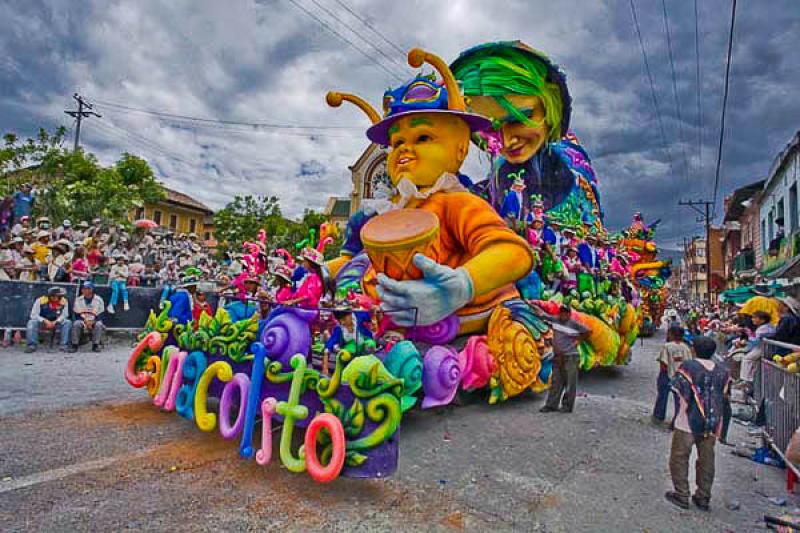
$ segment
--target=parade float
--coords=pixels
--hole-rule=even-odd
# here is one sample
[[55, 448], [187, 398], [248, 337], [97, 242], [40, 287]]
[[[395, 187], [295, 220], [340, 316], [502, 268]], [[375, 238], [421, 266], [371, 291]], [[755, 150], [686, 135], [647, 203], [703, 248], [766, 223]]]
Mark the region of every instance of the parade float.
[[637, 212], [634, 216], [633, 223], [624, 231], [623, 248], [627, 251], [630, 262], [630, 276], [638, 292], [639, 298], [639, 328], [641, 336], [652, 336], [660, 323], [665, 310], [668, 294], [666, 283], [671, 275], [671, 259], [657, 259], [658, 250], [654, 238], [659, 221], [646, 225], [643, 220], [641, 213]]
[[[355, 104], [370, 120], [367, 138], [389, 149], [387, 167], [393, 190], [385, 200], [369, 203], [349, 220], [340, 257], [323, 263], [313, 235], [302, 252], [307, 279], [323, 274], [315, 289], [332, 288], [321, 304], [291, 291], [300, 278], [289, 253], [283, 266], [254, 261], [279, 281], [280, 289], [269, 301], [248, 307], [249, 287], [260, 279], [246, 274], [237, 287], [239, 301], [192, 320], [175, 311], [186, 306], [181, 297], [170, 298], [159, 311], [153, 311], [124, 374], [131, 386], [147, 389], [156, 406], [194, 421], [201, 431], [219, 431], [224, 439], [238, 439], [240, 455], [265, 465], [271, 461], [273, 427], [280, 423], [279, 461], [291, 472], [307, 471], [314, 480], [325, 483], [339, 477], [383, 477], [396, 470], [402, 413], [448, 405], [463, 393], [483, 394], [492, 405], [528, 391], [539, 392], [548, 389], [552, 365], [551, 318], [562, 304], [571, 306], [573, 318], [591, 328], [591, 337], [580, 346], [582, 368], [626, 363], [637, 332], [636, 308], [625, 297], [630, 271], [610, 272], [615, 252], [603, 224], [596, 178], [585, 151], [569, 131], [570, 99], [564, 75], [546, 56], [518, 42], [489, 44], [463, 52], [452, 66], [420, 48], [409, 51], [408, 62], [413, 68], [432, 67], [433, 73], [421, 73], [383, 96], [382, 115], [361, 97], [336, 91], [327, 94], [328, 105]], [[492, 159], [489, 179], [476, 183], [459, 171], [473, 142]], [[293, 449], [295, 428], [304, 428], [301, 447]]]

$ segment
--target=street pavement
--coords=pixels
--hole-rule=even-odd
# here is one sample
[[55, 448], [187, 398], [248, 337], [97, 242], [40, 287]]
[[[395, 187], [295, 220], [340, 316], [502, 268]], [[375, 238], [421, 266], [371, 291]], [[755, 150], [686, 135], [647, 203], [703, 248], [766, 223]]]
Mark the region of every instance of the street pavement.
[[[648, 423], [655, 392], [655, 354], [662, 340], [659, 336], [636, 346], [633, 362], [625, 367], [598, 370], [582, 374], [575, 414], [539, 413], [543, 397], [525, 397], [492, 407], [476, 397], [462, 405], [434, 411], [415, 411], [404, 417], [398, 473], [386, 480], [339, 479], [327, 485], [316, 484], [306, 474], [292, 474], [281, 467], [277, 452], [267, 468], [238, 458], [238, 443], [223, 440], [217, 432], [206, 434], [173, 413], [160, 413], [143, 390], [132, 390], [123, 380], [123, 369], [132, 346], [120, 341], [101, 353], [64, 354], [46, 350], [26, 355], [18, 348], [0, 349], [0, 522], [0, 531], [238, 530], [325, 531], [676, 531], [762, 531], [763, 514], [779, 514], [800, 505], [798, 498], [785, 492], [784, 471], [730, 455], [731, 448], [717, 445], [717, 474], [711, 512], [677, 510], [662, 497], [670, 487], [667, 465], [670, 434]], [[743, 426], [733, 424], [731, 441], [748, 442]], [[776, 507], [767, 500], [771, 495], [788, 498], [787, 508]]]

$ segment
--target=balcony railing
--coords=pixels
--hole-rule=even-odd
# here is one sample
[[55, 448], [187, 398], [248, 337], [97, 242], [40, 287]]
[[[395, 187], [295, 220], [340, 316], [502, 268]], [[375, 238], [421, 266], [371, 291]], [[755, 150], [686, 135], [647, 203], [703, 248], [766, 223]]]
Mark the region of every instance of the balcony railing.
[[734, 272], [738, 273], [743, 271], [750, 270], [755, 268], [755, 252], [752, 250], [745, 250], [736, 255], [734, 262]]

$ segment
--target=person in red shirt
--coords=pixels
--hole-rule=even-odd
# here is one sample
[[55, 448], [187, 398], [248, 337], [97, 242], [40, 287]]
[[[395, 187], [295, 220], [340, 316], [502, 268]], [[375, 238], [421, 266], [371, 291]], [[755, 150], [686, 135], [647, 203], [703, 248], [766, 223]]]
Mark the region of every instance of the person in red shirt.
[[214, 313], [213, 309], [210, 303], [208, 302], [206, 293], [202, 291], [197, 291], [194, 296], [192, 310], [192, 317], [196, 330], [197, 328], [201, 314], [205, 312], [209, 317], [213, 317]]
[[98, 248], [96, 243], [92, 242], [90, 245], [90, 250], [87, 256], [87, 258], [90, 268], [93, 269], [97, 267], [100, 263], [100, 259], [103, 255]]

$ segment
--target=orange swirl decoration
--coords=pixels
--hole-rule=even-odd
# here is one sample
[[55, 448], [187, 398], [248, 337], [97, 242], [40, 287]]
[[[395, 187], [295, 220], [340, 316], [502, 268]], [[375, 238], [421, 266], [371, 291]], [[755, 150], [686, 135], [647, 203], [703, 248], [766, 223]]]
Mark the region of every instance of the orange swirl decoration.
[[489, 349], [496, 362], [504, 397], [512, 397], [519, 394], [534, 383], [541, 368], [540, 357], [536, 342], [531, 334], [524, 325], [513, 320], [510, 311], [502, 306], [498, 306], [494, 311], [489, 321], [487, 338]]

